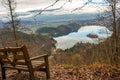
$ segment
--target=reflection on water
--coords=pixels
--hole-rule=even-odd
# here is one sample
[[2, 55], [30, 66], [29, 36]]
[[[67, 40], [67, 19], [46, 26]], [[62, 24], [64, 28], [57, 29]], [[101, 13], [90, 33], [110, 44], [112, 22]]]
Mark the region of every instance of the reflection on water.
[[[94, 25], [92, 26], [84, 26], [79, 29], [78, 32], [73, 32], [69, 34], [64, 36], [57, 37], [53, 38], [57, 41], [57, 43], [56, 47], [64, 50], [65, 49], [73, 47], [76, 43], [80, 42], [84, 43], [88, 42], [91, 43], [98, 43], [99, 41], [99, 39], [105, 39], [110, 36], [111, 36], [112, 32], [107, 29], [107, 28], [103, 26], [98, 26]], [[98, 38], [93, 38], [95, 39], [91, 38], [87, 37], [87, 36], [89, 33], [93, 33], [98, 35]]]

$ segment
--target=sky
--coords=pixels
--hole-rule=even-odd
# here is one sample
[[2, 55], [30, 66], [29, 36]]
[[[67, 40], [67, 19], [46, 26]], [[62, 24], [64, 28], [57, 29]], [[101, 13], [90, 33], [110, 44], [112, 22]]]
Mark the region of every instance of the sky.
[[[17, 6], [16, 11], [19, 12], [25, 12], [31, 10], [39, 9], [43, 9], [55, 2], [55, 0], [16, 0], [17, 2]], [[53, 6], [52, 6], [47, 9], [54, 9], [59, 8], [63, 5], [64, 5], [63, 8], [58, 11], [56, 11], [52, 13], [50, 14], [54, 14], [53, 13], [56, 14], [70, 13], [76, 8], [83, 6], [84, 3], [88, 1], [89, 0], [73, 0], [70, 2], [67, 3], [65, 2], [69, 0], [61, 0]], [[89, 4], [80, 10], [73, 11], [75, 12], [73, 13], [86, 13], [97, 12], [102, 11], [106, 8], [105, 7], [102, 3], [102, 5], [100, 4]], [[1, 3], [0, 2], [0, 14], [3, 14], [7, 12], [5, 8], [3, 7]], [[93, 0], [93, 2], [97, 3], [97, 2], [101, 3], [104, 1], [102, 0]], [[0, 1], [1, 2], [1, 0]]]

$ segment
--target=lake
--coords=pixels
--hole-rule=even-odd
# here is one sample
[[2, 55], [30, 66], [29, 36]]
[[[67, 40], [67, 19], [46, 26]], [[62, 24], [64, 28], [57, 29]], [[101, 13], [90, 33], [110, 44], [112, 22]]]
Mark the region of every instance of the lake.
[[[82, 43], [80, 42], [85, 43], [89, 43], [87, 42], [91, 43], [95, 43], [96, 44], [100, 42], [100, 40], [104, 41], [104, 40], [110, 36], [111, 36], [112, 32], [107, 29], [106, 27], [102, 26], [94, 25], [90, 25], [92, 26], [84, 26], [82, 27], [76, 32], [69, 33], [68, 35], [58, 37], [54, 37], [54, 38], [57, 42], [56, 47], [58, 49], [64, 49], [62, 50], [68, 49], [72, 47], [77, 43]], [[98, 38], [91, 38], [86, 36], [90, 33], [93, 33], [98, 35]]]

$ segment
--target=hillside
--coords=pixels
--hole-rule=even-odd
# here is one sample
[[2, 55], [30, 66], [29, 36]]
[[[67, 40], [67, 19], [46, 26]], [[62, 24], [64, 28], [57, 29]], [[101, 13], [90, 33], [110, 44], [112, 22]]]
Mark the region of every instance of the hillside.
[[[113, 54], [112, 50], [114, 50], [113, 44], [111, 43], [113, 36], [112, 36], [105, 41], [95, 45], [96, 44], [85, 43], [87, 44], [81, 43], [79, 43], [70, 49], [62, 50], [58, 50], [57, 49], [56, 54], [52, 54], [49, 58], [50, 66], [50, 70], [51, 80], [90, 80], [88, 79], [95, 80], [120, 80], [120, 66], [116, 67], [114, 67], [114, 63]], [[29, 35], [21, 32], [17, 32], [17, 37], [19, 45], [26, 44], [29, 51], [30, 52], [30, 56], [34, 56], [39, 55], [42, 53], [45, 54], [43, 53], [51, 54], [51, 51], [55, 48], [54, 45], [56, 43], [52, 38], [48, 36], [38, 35], [33, 34]], [[15, 46], [15, 42], [13, 36], [12, 37], [13, 33], [8, 29], [4, 29], [0, 30], [0, 43], [1, 41], [0, 47], [7, 46]], [[5, 80], [26, 80], [30, 77], [29, 76], [27, 72], [22, 72], [21, 74], [17, 74], [17, 72], [13, 70], [9, 70], [5, 73], [7, 74], [7, 79]], [[45, 80], [45, 74], [41, 72], [35, 72], [35, 74], [36, 80]], [[120, 63], [120, 60], [118, 60], [118, 63]], [[1, 79], [1, 75], [0, 77]], [[120, 49], [120, 46], [119, 47]], [[120, 53], [120, 50], [119, 51]]]
[[[17, 39], [18, 45], [21, 45], [25, 44], [26, 45], [31, 56], [33, 56], [48, 53], [46, 54], [51, 54], [51, 50], [56, 47], [53, 45], [57, 42], [51, 38], [52, 37], [47, 36], [32, 34], [28, 34], [20, 32], [16, 32], [17, 36]], [[13, 36], [13, 32], [12, 34], [11, 30], [7, 29], [1, 29], [0, 32], [0, 47], [13, 46], [15, 46], [15, 41]]]
[[57, 27], [52, 27], [54, 28], [48, 27], [39, 28], [36, 32], [36, 33], [41, 34], [47, 34], [53, 37], [56, 37], [66, 35], [72, 32], [74, 32], [78, 31], [78, 30], [80, 27], [80, 25], [76, 23], [71, 23], [67, 25], [60, 25]]
[[[57, 50], [57, 54], [55, 54], [55, 59], [57, 63], [67, 64], [71, 64], [77, 66], [84, 65], [88, 65], [96, 63], [100, 64], [104, 64], [115, 65], [117, 62], [117, 65], [120, 65], [120, 56], [119, 54], [116, 56], [117, 57], [117, 61], [114, 57], [115, 53], [114, 54], [115, 48], [113, 44], [113, 36], [109, 38], [106, 41], [102, 42], [98, 43], [100, 44], [83, 43], [77, 43], [76, 45], [69, 49], [63, 50]], [[120, 53], [120, 43], [118, 43], [117, 50], [118, 48], [118, 53], [119, 53]], [[120, 42], [120, 39], [117, 40]]]

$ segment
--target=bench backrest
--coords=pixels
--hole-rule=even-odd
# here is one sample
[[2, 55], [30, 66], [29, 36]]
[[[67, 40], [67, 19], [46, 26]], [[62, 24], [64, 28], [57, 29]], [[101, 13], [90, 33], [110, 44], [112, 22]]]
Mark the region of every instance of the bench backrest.
[[8, 64], [12, 66], [21, 65], [28, 65], [29, 60], [28, 62], [29, 58], [29, 57], [27, 49], [25, 45], [20, 47], [15, 47], [1, 48], [0, 51], [0, 63], [3, 64]]

